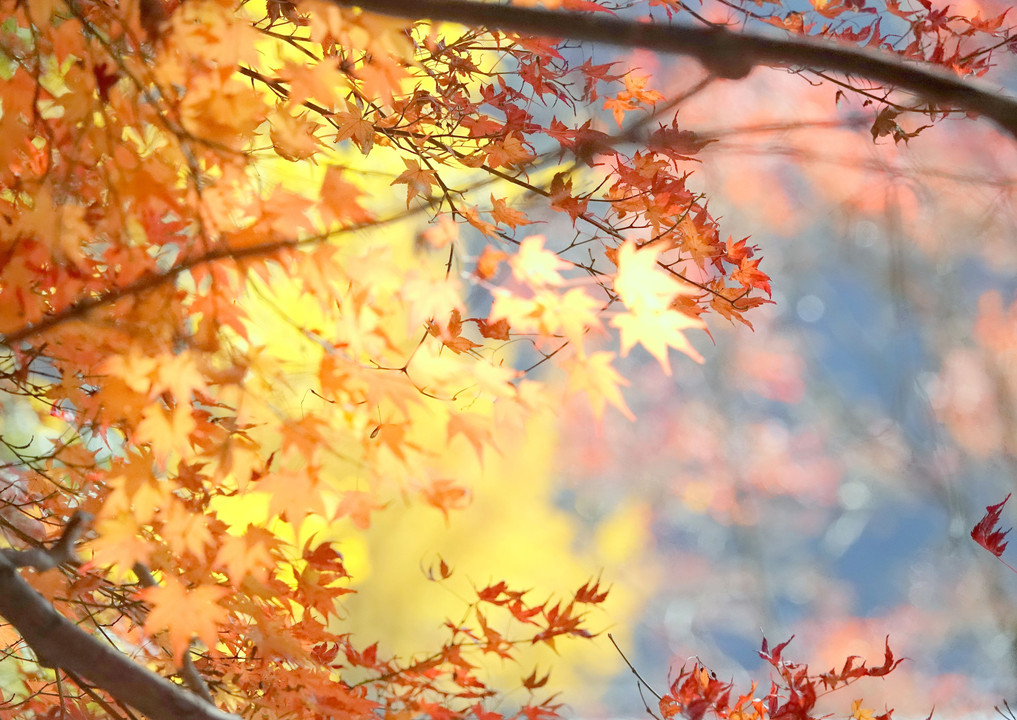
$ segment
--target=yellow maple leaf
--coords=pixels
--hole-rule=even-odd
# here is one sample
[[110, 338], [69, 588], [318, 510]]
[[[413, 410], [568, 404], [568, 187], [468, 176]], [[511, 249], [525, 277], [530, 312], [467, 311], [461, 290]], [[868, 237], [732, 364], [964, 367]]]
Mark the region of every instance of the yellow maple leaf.
[[475, 380], [477, 388], [486, 396], [500, 398], [510, 398], [516, 394], [512, 381], [519, 377], [522, 373], [511, 368], [489, 362], [480, 361], [470, 364], [470, 371], [471, 379]]
[[98, 373], [112, 375], [121, 379], [130, 390], [147, 396], [152, 386], [152, 373], [158, 369], [158, 361], [147, 354], [136, 344], [132, 344], [127, 352], [107, 358], [101, 362], [97, 368]]
[[192, 397], [192, 392], [207, 390], [203, 373], [197, 362], [194, 353], [186, 350], [176, 354], [165, 354], [157, 358], [158, 365], [150, 393], [150, 397], [155, 397], [167, 391], [175, 398], [178, 404], [189, 403]]
[[448, 419], [446, 430], [447, 440], [450, 444], [457, 435], [461, 435], [470, 445], [479, 461], [483, 461], [484, 447], [492, 443], [492, 424], [489, 418], [470, 413], [452, 413]]
[[620, 388], [629, 384], [614, 368], [611, 363], [615, 356], [612, 352], [600, 351], [587, 356], [580, 356], [564, 364], [569, 378], [569, 392], [585, 392], [595, 416], [600, 421], [607, 403], [619, 409], [627, 419], [634, 421], [635, 417], [625, 402]]
[[174, 554], [180, 555], [187, 551], [196, 558], [203, 558], [205, 554], [205, 547], [212, 544], [212, 536], [209, 529], [207, 516], [191, 511], [179, 500], [171, 496], [161, 509], [160, 516], [162, 523], [159, 533]]
[[702, 321], [675, 310], [621, 313], [612, 319], [611, 325], [621, 331], [621, 352], [624, 357], [636, 343], [642, 344], [658, 361], [669, 376], [671, 371], [668, 355], [668, 348], [673, 347], [699, 363], [703, 363], [703, 358], [688, 341], [683, 330], [706, 327]]
[[541, 235], [533, 235], [525, 238], [520, 244], [518, 252], [509, 260], [514, 276], [519, 280], [534, 286], [546, 285], [551, 286], [563, 285], [564, 281], [559, 271], [566, 269], [571, 265], [552, 252], [544, 248], [545, 237]]
[[455, 278], [432, 279], [418, 274], [414, 274], [407, 277], [399, 292], [406, 304], [410, 332], [415, 332], [417, 328], [434, 318], [443, 318], [450, 317], [453, 311], [462, 308], [462, 301], [459, 288]]
[[854, 720], [874, 720], [873, 709], [861, 708], [862, 700], [858, 699], [852, 702], [852, 713], [851, 718]]
[[530, 333], [542, 331], [542, 324], [543, 306], [529, 298], [523, 298], [502, 288], [496, 288], [493, 293], [493, 302], [488, 321], [493, 323], [504, 319], [518, 333]]
[[657, 312], [666, 310], [676, 295], [685, 294], [695, 294], [695, 289], [681, 283], [661, 270], [657, 264], [658, 250], [652, 247], [637, 249], [633, 242], [626, 242], [618, 249], [617, 256], [618, 271], [613, 288], [632, 313]]
[[580, 288], [572, 288], [561, 297], [558, 310], [561, 332], [573, 345], [581, 350], [585, 336], [589, 330], [602, 328], [599, 316], [602, 303]]

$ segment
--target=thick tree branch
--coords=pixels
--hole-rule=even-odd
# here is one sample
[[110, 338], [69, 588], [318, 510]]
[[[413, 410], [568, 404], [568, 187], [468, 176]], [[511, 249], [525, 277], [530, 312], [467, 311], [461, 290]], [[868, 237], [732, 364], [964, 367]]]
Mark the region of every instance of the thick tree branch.
[[153, 720], [239, 720], [238, 716], [221, 711], [185, 689], [150, 671], [110, 645], [101, 642], [60, 614], [19, 575], [17, 567], [29, 566], [44, 570], [72, 558], [70, 548], [87, 518], [83, 515], [76, 515], [61, 539], [51, 550], [0, 550], [0, 615], [12, 625], [34, 652], [40, 664], [46, 667], [62, 669], [85, 679], [126, 705], [133, 707]]
[[805, 38], [775, 38], [731, 32], [727, 30], [625, 20], [600, 14], [548, 11], [460, 0], [331, 0], [334, 4], [358, 7], [367, 11], [410, 19], [425, 19], [483, 26], [498, 30], [640, 48], [665, 53], [692, 56], [718, 77], [737, 79], [744, 77], [757, 65], [808, 68], [864, 78], [916, 94], [926, 101], [984, 115], [1017, 139], [1017, 99], [981, 82], [963, 79], [931, 65], [909, 62], [893, 54]]
[[16, 550], [12, 548], [6, 548], [0, 549], [0, 555], [15, 568], [26, 567], [31, 567], [41, 572], [55, 568], [61, 564], [68, 562], [77, 562], [74, 552], [74, 545], [93, 518], [89, 513], [78, 511], [72, 516], [59, 540], [50, 548], [35, 547], [23, 550]]

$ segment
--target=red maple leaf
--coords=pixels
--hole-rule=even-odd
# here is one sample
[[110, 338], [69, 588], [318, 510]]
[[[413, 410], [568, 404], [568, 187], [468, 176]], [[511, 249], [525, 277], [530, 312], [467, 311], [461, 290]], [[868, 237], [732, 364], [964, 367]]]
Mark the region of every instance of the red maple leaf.
[[1011, 530], [999, 531], [996, 526], [999, 521], [1002, 508], [1010, 498], [1012, 494], [1008, 494], [1004, 500], [997, 504], [987, 506], [985, 515], [971, 531], [971, 537], [980, 545], [1000, 559], [1007, 545], [1004, 538]]

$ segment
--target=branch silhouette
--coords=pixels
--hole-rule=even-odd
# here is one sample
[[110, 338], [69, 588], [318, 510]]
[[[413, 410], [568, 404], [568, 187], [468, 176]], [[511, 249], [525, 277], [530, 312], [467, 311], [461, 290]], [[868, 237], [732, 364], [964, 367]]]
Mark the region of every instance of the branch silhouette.
[[919, 96], [928, 102], [976, 113], [990, 119], [1017, 140], [1017, 98], [980, 81], [967, 80], [928, 64], [910, 62], [890, 53], [804, 38], [777, 38], [731, 32], [720, 28], [689, 27], [616, 18], [597, 14], [540, 10], [462, 0], [329, 0], [336, 5], [360, 8], [365, 11], [414, 20], [425, 19], [483, 26], [492, 29], [651, 50], [658, 52], [693, 57], [715, 76], [728, 79], [739, 79], [748, 75], [755, 66], [797, 67], [829, 71], [884, 83]]

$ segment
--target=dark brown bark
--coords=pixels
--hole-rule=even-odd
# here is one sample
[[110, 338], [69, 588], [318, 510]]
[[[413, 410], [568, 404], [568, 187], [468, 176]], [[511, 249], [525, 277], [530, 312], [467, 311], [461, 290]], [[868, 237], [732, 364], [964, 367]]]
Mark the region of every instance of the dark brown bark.
[[83, 630], [62, 615], [20, 576], [17, 567], [34, 567], [44, 571], [72, 558], [72, 546], [85, 518], [76, 514], [60, 542], [51, 550], [34, 549], [23, 551], [0, 549], [0, 616], [12, 625], [32, 650], [41, 665], [62, 670], [85, 679], [123, 704], [132, 707], [154, 720], [239, 720], [238, 716], [220, 710], [184, 688], [152, 672], [114, 647]]

